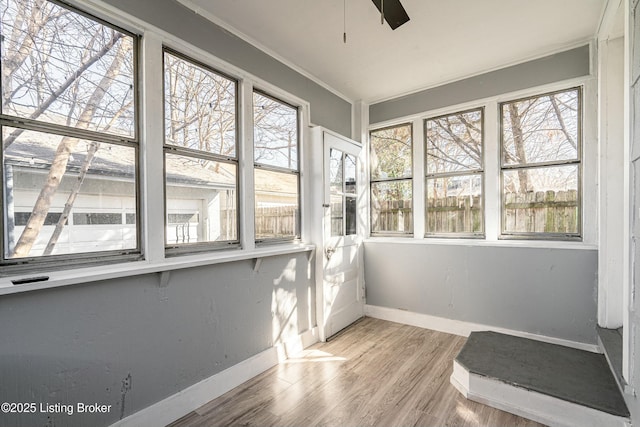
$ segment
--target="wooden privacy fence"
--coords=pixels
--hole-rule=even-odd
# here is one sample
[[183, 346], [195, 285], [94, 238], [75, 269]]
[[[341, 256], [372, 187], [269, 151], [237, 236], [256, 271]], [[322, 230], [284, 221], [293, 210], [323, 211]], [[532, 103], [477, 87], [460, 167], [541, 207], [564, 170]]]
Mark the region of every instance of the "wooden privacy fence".
[[[255, 233], [259, 238], [289, 236], [297, 235], [296, 225], [297, 221], [298, 210], [296, 206], [283, 206], [281, 207], [270, 207], [256, 208], [255, 215]], [[235, 230], [237, 218], [235, 208], [221, 211], [221, 218], [226, 219], [221, 224], [222, 234], [227, 236], [228, 230]]]
[[412, 200], [386, 200], [380, 201], [377, 205], [377, 209], [372, 209], [372, 231], [377, 232], [388, 231], [405, 232], [410, 232], [413, 230], [412, 221]]
[[[576, 190], [566, 191], [544, 191], [521, 193], [506, 193], [505, 198], [505, 232], [515, 232], [577, 233], [578, 229], [578, 194]], [[427, 198], [428, 213], [426, 223], [426, 230], [430, 233], [448, 232], [469, 233], [482, 230], [482, 201], [480, 196], [452, 196], [440, 198]], [[373, 231], [412, 231], [412, 204], [410, 200], [382, 201], [373, 211]]]
[[561, 233], [578, 233], [578, 194], [576, 190], [569, 190], [565, 191], [544, 191], [521, 193], [506, 193], [505, 231]]
[[452, 196], [441, 198], [429, 198], [427, 201], [427, 217], [426, 232], [431, 233], [451, 232], [460, 233], [482, 232], [482, 202], [480, 196], [462, 196], [460, 197]]

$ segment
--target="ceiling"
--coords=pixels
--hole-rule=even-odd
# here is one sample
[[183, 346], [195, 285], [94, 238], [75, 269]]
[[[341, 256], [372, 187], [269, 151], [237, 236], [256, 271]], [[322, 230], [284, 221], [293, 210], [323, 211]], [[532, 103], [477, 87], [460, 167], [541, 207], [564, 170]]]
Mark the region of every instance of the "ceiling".
[[[411, 20], [394, 31], [380, 23], [380, 15], [371, 0], [177, 0], [307, 75], [351, 101], [362, 100], [369, 103], [413, 92], [542, 56], [585, 43], [595, 37], [607, 0], [401, 0]], [[347, 43], [342, 42], [346, 15]]]

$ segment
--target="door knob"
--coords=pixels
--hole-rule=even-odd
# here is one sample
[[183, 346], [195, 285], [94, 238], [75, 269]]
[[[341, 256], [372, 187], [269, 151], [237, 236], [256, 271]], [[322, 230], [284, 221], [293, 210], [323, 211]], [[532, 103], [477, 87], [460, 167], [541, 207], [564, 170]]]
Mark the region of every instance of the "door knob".
[[327, 260], [331, 260], [330, 259], [335, 252], [337, 250], [333, 247], [326, 247], [325, 249], [325, 253]]

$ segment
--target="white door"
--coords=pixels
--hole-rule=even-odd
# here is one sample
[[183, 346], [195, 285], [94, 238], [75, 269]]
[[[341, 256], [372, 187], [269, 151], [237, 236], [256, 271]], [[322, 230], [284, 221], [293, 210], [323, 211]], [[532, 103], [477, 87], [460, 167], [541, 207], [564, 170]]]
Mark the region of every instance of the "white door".
[[362, 183], [359, 157], [361, 149], [360, 145], [352, 141], [324, 132], [323, 143], [323, 199], [322, 248], [318, 248], [318, 257], [322, 259], [321, 281], [316, 281], [321, 287], [320, 309], [318, 314], [321, 339], [326, 339], [343, 329], [364, 315], [364, 286], [362, 262], [362, 216], [361, 201]]

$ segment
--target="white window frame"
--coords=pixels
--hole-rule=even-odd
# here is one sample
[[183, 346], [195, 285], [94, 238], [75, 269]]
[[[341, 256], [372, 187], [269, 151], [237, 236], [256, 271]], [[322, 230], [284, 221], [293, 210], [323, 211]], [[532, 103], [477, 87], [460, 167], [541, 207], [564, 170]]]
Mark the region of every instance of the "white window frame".
[[[477, 239], [464, 237], [450, 238], [424, 237], [425, 219], [423, 215], [414, 215], [414, 239], [397, 238], [369, 233], [368, 239], [393, 241], [399, 243], [486, 246], [591, 249], [597, 248], [598, 238], [598, 202], [597, 187], [598, 163], [597, 80], [596, 76], [584, 76], [497, 95], [448, 106], [380, 122], [372, 123], [368, 126], [369, 131], [410, 122], [414, 123], [414, 129], [420, 129], [424, 120], [431, 117], [451, 114], [480, 107], [485, 107], [484, 146], [485, 171], [484, 188], [485, 239]], [[582, 87], [582, 175], [581, 179], [582, 191], [582, 241], [576, 241], [539, 239], [500, 239], [501, 230], [500, 157], [499, 104], [511, 100], [535, 96], [546, 93], [571, 89], [578, 86]], [[413, 131], [414, 143], [414, 176], [425, 176], [424, 148], [423, 133]], [[421, 208], [424, 213], [424, 196], [425, 190], [423, 180], [414, 180], [414, 212]]]
[[[485, 172], [484, 168], [485, 158], [485, 107], [483, 106], [453, 113], [435, 116], [424, 119], [422, 127], [423, 135], [423, 142], [425, 155], [423, 156], [425, 175], [425, 191], [423, 191], [424, 198], [425, 228], [425, 237], [430, 238], [435, 238], [439, 237], [448, 238], [470, 238], [483, 239], [485, 236], [485, 204], [484, 200], [485, 188]], [[428, 156], [426, 132], [427, 122], [447, 117], [459, 115], [476, 111], [480, 111], [481, 135], [480, 133], [481, 160], [478, 168], [455, 172], [429, 173], [427, 165], [428, 160]], [[480, 232], [431, 232], [426, 230], [429, 214], [427, 190], [426, 182], [430, 179], [446, 178], [457, 176], [480, 176], [481, 182], [481, 193], [480, 197], [482, 213], [481, 211], [482, 226]]]
[[273, 94], [254, 86], [251, 95], [251, 112], [251, 121], [253, 126], [254, 111], [253, 98], [254, 93], [271, 99], [292, 108], [296, 110], [297, 142], [297, 167], [294, 169], [273, 166], [255, 161], [255, 143], [252, 127], [252, 136], [251, 140], [252, 146], [252, 154], [251, 159], [253, 163], [253, 174], [257, 169], [279, 173], [295, 175], [297, 179], [298, 186], [297, 190], [298, 194], [298, 212], [296, 220], [296, 233], [292, 236], [288, 236], [269, 238], [258, 238], [255, 232], [255, 180], [252, 192], [253, 195], [254, 213], [251, 220], [254, 224], [254, 241], [256, 246], [297, 241], [301, 240], [303, 211], [302, 198], [302, 193], [303, 185], [301, 175], [301, 171], [303, 160], [301, 156], [302, 151], [301, 147], [302, 131], [300, 106], [288, 102]]
[[[141, 260], [144, 256], [142, 243], [144, 226], [142, 222], [140, 185], [142, 177], [140, 159], [142, 132], [141, 117], [142, 101], [140, 93], [141, 81], [139, 70], [142, 57], [140, 32], [123, 26], [116, 20], [105, 17], [83, 4], [50, 1], [55, 5], [87, 18], [101, 25], [111, 28], [132, 38], [133, 45], [134, 127], [133, 137], [79, 128], [0, 113], [0, 127], [9, 127], [86, 140], [112, 145], [118, 145], [134, 149], [135, 158], [134, 177], [135, 186], [136, 240], [135, 248], [120, 250], [109, 250], [68, 254], [14, 258], [5, 258], [5, 247], [9, 244], [4, 235], [1, 245], [0, 264], [4, 271], [2, 275], [14, 275], [28, 273], [43, 269], [58, 270]], [[5, 229], [6, 216], [4, 211], [5, 189], [2, 183], [0, 190], [0, 198], [3, 202], [3, 211], [0, 215], [0, 228]], [[0, 170], [4, 173], [3, 163], [4, 149], [0, 153]], [[68, 223], [73, 224], [72, 211]]]
[[[522, 97], [498, 103], [498, 116], [500, 133], [499, 137], [500, 167], [500, 221], [501, 225], [499, 239], [539, 240], [555, 240], [582, 241], [583, 201], [583, 178], [582, 165], [584, 110], [583, 93], [584, 89], [581, 85], [563, 89], [541, 93], [532, 96]], [[512, 103], [540, 98], [547, 96], [572, 91], [577, 91], [577, 134], [577, 148], [576, 159], [547, 161], [543, 163], [528, 163], [516, 165], [509, 165], [504, 163], [504, 152], [505, 154], [503, 123], [503, 106]], [[577, 166], [577, 200], [578, 206], [577, 233], [530, 232], [505, 231], [505, 208], [504, 175], [506, 171], [532, 170], [549, 167], [566, 166], [573, 166]]]
[[[166, 143], [166, 130], [164, 134], [163, 155], [163, 165], [166, 165], [166, 155], [171, 154], [196, 159], [206, 160], [235, 165], [236, 169], [235, 192], [236, 218], [236, 240], [208, 241], [193, 243], [179, 243], [171, 244], [167, 243], [168, 216], [166, 169], [163, 169], [164, 199], [164, 211], [165, 224], [163, 228], [165, 232], [165, 252], [167, 256], [178, 255], [236, 247], [240, 246], [240, 226], [242, 219], [240, 214], [239, 203], [242, 198], [239, 188], [240, 165], [239, 156], [241, 141], [239, 140], [240, 128], [239, 84], [238, 80], [170, 47], [163, 46], [163, 76], [164, 78], [164, 55], [169, 54], [203, 70], [220, 76], [234, 82], [235, 88], [235, 156], [224, 156]], [[163, 77], [163, 123], [165, 122], [165, 89]]]
[[[369, 213], [368, 217], [369, 227], [368, 233], [372, 236], [389, 237], [413, 237], [416, 229], [416, 187], [415, 183], [416, 161], [415, 151], [416, 141], [416, 122], [403, 120], [399, 122], [383, 126], [375, 127], [370, 127], [367, 140], [367, 156], [369, 163], [366, 168], [368, 172], [369, 183], [368, 187]], [[412, 155], [410, 160], [412, 164], [411, 169], [412, 173], [411, 176], [405, 176], [397, 178], [377, 179], [372, 179], [371, 168], [371, 152], [372, 148], [371, 141], [371, 134], [374, 132], [406, 126], [409, 126], [411, 134]], [[411, 212], [412, 218], [412, 229], [405, 231], [373, 231], [372, 209], [371, 204], [373, 200], [372, 193], [372, 184], [379, 183], [384, 183], [401, 182], [409, 180], [412, 191], [412, 208]]]
[[[31, 267], [0, 275], [0, 295], [79, 284], [152, 273], [164, 273], [159, 276], [162, 282], [172, 270], [274, 256], [307, 253], [310, 257], [315, 247], [312, 242], [310, 197], [305, 193], [309, 186], [306, 182], [309, 167], [305, 154], [309, 138], [310, 114], [309, 102], [236, 66], [222, 60], [211, 53], [100, 0], [67, 0], [68, 4], [126, 31], [140, 35], [137, 72], [139, 89], [139, 162], [138, 199], [140, 206], [137, 218], [140, 225], [139, 237], [144, 258], [138, 257], [131, 261], [120, 258], [112, 264], [99, 263], [84, 266], [67, 264], [60, 270], [50, 266]], [[164, 226], [164, 210], [163, 175], [163, 144], [164, 134], [163, 115], [163, 62], [162, 49], [166, 46], [238, 80], [239, 132], [238, 138], [239, 180], [238, 193], [245, 196], [239, 201], [240, 223], [240, 245], [236, 249], [187, 254], [177, 257], [166, 257], [164, 243], [164, 232], [158, 233]], [[254, 237], [254, 208], [252, 95], [254, 87], [298, 108], [299, 141], [300, 211], [300, 239], [257, 248]], [[34, 277], [43, 279], [16, 286], [12, 282]]]

